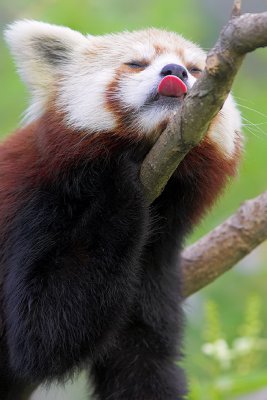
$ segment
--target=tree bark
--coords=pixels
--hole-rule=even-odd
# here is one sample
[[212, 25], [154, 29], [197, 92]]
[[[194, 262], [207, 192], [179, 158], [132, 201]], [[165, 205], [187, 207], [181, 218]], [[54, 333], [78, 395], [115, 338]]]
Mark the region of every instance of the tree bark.
[[182, 255], [182, 265], [184, 284], [184, 297], [187, 297], [213, 281], [222, 274], [228, 270], [265, 240], [267, 240], [267, 191], [254, 199], [247, 201], [242, 205], [236, 213], [197, 242], [186, 249]]

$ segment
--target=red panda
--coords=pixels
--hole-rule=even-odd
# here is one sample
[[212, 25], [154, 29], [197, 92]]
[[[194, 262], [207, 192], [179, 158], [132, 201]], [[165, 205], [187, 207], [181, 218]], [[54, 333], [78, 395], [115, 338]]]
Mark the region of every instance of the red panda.
[[150, 206], [145, 198], [139, 176], [141, 162], [205, 67], [205, 51], [176, 33], [154, 29], [99, 36], [85, 36], [68, 28], [32, 21], [19, 21], [8, 27], [5, 36], [17, 63], [19, 72], [31, 91], [32, 101], [22, 127], [0, 144], [0, 263], [3, 276], [2, 316], [3, 324], [0, 352], [0, 391], [2, 400], [11, 399], [14, 384], [28, 385], [61, 380], [87, 365], [97, 399], [102, 400], [174, 400], [186, 398], [187, 386], [183, 371], [177, 363], [181, 358], [181, 340], [183, 328], [181, 273], [179, 269], [179, 254], [184, 238], [222, 191], [229, 177], [235, 174], [241, 154], [240, 115], [230, 95], [213, 121], [203, 141], [186, 156], [158, 199]]

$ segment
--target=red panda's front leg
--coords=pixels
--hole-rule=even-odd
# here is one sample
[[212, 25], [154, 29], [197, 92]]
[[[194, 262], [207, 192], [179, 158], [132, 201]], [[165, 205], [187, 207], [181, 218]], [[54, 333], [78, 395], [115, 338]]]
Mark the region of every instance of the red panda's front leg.
[[126, 318], [138, 283], [140, 270], [139, 257], [145, 242], [148, 225], [148, 211], [137, 176], [138, 172], [136, 166], [121, 159], [113, 163], [109, 162], [91, 166], [84, 164], [74, 167], [57, 178], [56, 184], [46, 184], [29, 192], [29, 198], [18, 213], [9, 229], [5, 255], [5, 266], [7, 273], [4, 287], [7, 340], [11, 369], [16, 376], [37, 382], [60, 378], [65, 374], [80, 366], [83, 361], [93, 359], [112, 345], [112, 337]]
[[[179, 347], [183, 328], [178, 293], [176, 299], [172, 298], [172, 302], [176, 301], [176, 305], [172, 308], [168, 302], [173, 294], [161, 292], [162, 283], [153, 278], [144, 282], [142, 290], [139, 294], [139, 303], [128, 324], [122, 331], [115, 347], [101, 358], [92, 364], [91, 375], [95, 392], [94, 399], [103, 400], [185, 400], [187, 392], [187, 386], [184, 371], [177, 363], [181, 356]], [[152, 285], [154, 290], [154, 294], [150, 290]], [[144, 300], [148, 303], [143, 304]], [[147, 291], [147, 295], [143, 292]]]
[[103, 400], [182, 400], [186, 398], [187, 386], [184, 372], [178, 364], [182, 357], [181, 340], [183, 335], [184, 319], [181, 305], [182, 299], [182, 279], [179, 264], [179, 252], [186, 229], [186, 221], [179, 211], [181, 205], [176, 201], [181, 197], [176, 184], [172, 184], [173, 179], [167, 186], [164, 192], [151, 206], [150, 211], [153, 223], [149, 240], [142, 254], [141, 261], [143, 269], [141, 283], [128, 323], [121, 332], [116, 344], [104, 357], [94, 362], [91, 371], [95, 388], [96, 399]]

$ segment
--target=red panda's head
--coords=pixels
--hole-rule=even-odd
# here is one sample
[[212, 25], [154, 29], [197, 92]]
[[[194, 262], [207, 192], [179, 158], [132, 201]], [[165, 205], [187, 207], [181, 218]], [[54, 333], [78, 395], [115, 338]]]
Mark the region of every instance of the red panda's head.
[[[6, 38], [17, 62], [22, 77], [31, 89], [32, 95], [32, 103], [27, 114], [28, 120], [34, 120], [41, 116], [52, 105], [55, 112], [64, 116], [64, 123], [72, 129], [89, 133], [106, 132], [114, 132], [118, 129], [126, 134], [134, 131], [138, 136], [156, 138], [183, 100], [186, 92], [191, 88], [205, 66], [206, 53], [193, 43], [174, 33], [155, 29], [98, 36], [85, 36], [68, 28], [32, 21], [20, 21], [11, 25], [6, 32]], [[234, 151], [235, 133], [240, 127], [240, 116], [230, 95], [211, 127], [207, 135], [225, 155], [231, 155]], [[167, 75], [177, 76], [183, 83], [177, 86], [158, 86]]]

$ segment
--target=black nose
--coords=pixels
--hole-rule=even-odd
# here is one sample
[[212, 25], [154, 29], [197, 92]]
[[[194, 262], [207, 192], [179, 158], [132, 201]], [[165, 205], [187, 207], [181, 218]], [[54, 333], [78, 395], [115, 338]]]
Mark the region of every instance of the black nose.
[[166, 76], [170, 75], [174, 75], [181, 79], [182, 81], [186, 81], [188, 79], [188, 75], [187, 71], [183, 66], [176, 64], [166, 64], [161, 71], [161, 76], [165, 77]]

